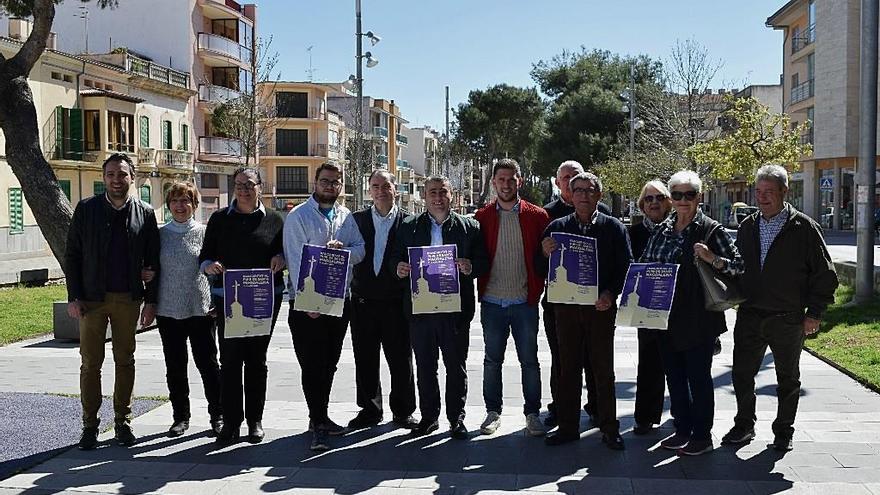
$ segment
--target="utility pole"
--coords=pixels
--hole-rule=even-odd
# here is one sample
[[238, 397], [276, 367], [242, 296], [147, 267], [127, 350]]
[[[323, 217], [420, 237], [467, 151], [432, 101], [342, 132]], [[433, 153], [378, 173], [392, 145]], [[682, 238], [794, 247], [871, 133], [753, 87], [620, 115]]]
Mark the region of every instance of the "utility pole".
[[445, 176], [450, 178], [451, 170], [451, 156], [449, 144], [451, 139], [449, 135], [450, 131], [449, 110], [449, 88], [448, 84], [445, 88], [445, 161]]
[[352, 174], [354, 182], [355, 209], [360, 209], [363, 203], [363, 187], [362, 183], [364, 172], [362, 169], [364, 132], [363, 117], [363, 86], [362, 67], [363, 63], [362, 42], [361, 0], [356, 0], [356, 40], [357, 62], [356, 74], [357, 96], [356, 121], [357, 130], [356, 133], [354, 174]]
[[855, 304], [863, 304], [872, 300], [874, 291], [874, 233], [873, 210], [876, 190], [877, 120], [878, 60], [878, 4], [876, 0], [861, 0], [860, 81], [860, 132], [857, 183], [857, 263]]

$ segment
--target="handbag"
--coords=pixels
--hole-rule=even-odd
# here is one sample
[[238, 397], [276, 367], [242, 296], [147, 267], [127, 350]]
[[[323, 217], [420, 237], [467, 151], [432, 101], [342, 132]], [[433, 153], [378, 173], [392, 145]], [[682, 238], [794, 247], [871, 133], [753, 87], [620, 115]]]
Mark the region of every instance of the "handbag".
[[[704, 289], [705, 309], [709, 311], [721, 312], [734, 307], [746, 300], [735, 279], [727, 275], [718, 272], [711, 265], [695, 255], [694, 259], [698, 273]], [[720, 228], [720, 224], [716, 224], [714, 228], [709, 229], [703, 241], [708, 245], [708, 240], [717, 228]]]

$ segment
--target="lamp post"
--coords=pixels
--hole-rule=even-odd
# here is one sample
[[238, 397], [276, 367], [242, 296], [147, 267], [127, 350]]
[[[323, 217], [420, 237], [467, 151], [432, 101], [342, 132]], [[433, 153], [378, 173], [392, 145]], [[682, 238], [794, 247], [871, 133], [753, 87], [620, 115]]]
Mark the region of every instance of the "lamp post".
[[375, 45], [382, 39], [371, 31], [362, 33], [361, 8], [361, 0], [355, 0], [356, 18], [356, 55], [357, 63], [356, 76], [349, 76], [349, 81], [355, 85], [357, 93], [357, 105], [355, 114], [357, 130], [355, 148], [354, 171], [354, 182], [355, 208], [359, 209], [363, 203], [363, 190], [362, 183], [364, 172], [362, 168], [364, 132], [363, 113], [363, 79], [362, 75], [363, 59], [367, 60], [366, 64], [369, 69], [378, 65], [378, 59], [374, 58], [370, 52], [363, 53], [362, 38], [366, 37], [370, 39], [371, 45]]

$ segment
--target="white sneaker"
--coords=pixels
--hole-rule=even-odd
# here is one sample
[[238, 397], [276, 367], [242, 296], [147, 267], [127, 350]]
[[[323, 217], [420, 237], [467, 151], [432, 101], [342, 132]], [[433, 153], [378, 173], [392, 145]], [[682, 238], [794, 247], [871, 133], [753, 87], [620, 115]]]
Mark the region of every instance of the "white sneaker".
[[484, 421], [481, 425], [480, 430], [482, 434], [487, 435], [491, 435], [495, 433], [500, 426], [500, 414], [494, 411], [489, 411]]
[[526, 415], [526, 429], [527, 433], [531, 436], [542, 436], [546, 434], [546, 429], [543, 423], [539, 418], [538, 414], [533, 413]]

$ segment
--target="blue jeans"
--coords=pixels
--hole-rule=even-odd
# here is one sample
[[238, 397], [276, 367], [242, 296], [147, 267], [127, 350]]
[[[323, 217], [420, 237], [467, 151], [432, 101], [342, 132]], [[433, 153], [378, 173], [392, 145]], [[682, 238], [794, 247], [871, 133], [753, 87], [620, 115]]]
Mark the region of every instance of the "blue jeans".
[[483, 330], [485, 352], [483, 382], [483, 394], [487, 411], [494, 411], [500, 414], [502, 410], [502, 367], [508, 338], [512, 332], [521, 370], [521, 377], [524, 400], [524, 414], [540, 413], [541, 387], [540, 369], [537, 356], [538, 307], [524, 303], [509, 306], [505, 308], [493, 303], [481, 302], [481, 318]]

